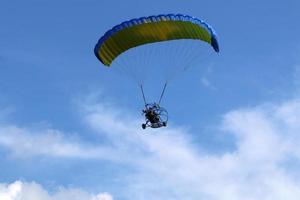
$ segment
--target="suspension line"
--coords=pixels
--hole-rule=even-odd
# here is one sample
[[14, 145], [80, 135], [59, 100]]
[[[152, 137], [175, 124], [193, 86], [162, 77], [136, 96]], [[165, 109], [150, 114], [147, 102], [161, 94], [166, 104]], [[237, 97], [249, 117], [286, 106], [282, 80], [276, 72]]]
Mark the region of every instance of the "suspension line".
[[140, 86], [143, 98], [145, 105], [146, 106], [147, 102], [146, 104], [146, 100], [143, 89], [143, 85], [141, 83]]
[[159, 100], [158, 105], [160, 105], [162, 98], [164, 94], [165, 90], [167, 86], [167, 80], [166, 83], [165, 82], [164, 87]]

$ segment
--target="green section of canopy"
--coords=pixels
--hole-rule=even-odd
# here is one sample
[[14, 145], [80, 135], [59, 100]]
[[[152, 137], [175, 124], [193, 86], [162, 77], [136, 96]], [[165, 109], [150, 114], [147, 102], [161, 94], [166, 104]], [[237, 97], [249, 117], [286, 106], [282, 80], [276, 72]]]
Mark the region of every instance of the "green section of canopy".
[[96, 49], [95, 48], [95, 53], [104, 65], [108, 66], [112, 63], [114, 59], [122, 53], [131, 48], [150, 43], [172, 40], [183, 39], [190, 39], [201, 40], [211, 45], [213, 36], [212, 38], [211, 32], [208, 31], [207, 28], [194, 23], [189, 21], [158, 21], [160, 22], [145, 21], [145, 23], [131, 26], [122, 29], [114, 33], [109, 37]]

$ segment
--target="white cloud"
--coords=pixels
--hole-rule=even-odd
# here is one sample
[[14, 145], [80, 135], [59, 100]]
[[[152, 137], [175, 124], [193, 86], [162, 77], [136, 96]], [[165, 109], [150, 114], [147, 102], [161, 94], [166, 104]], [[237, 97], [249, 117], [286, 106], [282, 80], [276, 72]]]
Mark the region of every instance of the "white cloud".
[[69, 189], [65, 188], [61, 188], [57, 191], [52, 194], [48, 194], [50, 193], [40, 185], [34, 182], [29, 182], [31, 183], [25, 182], [17, 181], [10, 184], [0, 184], [0, 199], [3, 200], [64, 200], [68, 199], [77, 200], [113, 200], [113, 197], [108, 193], [100, 193], [95, 195], [80, 189], [75, 189], [71, 188]]
[[[122, 114], [115, 111], [107, 105], [97, 104], [87, 106], [85, 119], [94, 130], [100, 134], [106, 134], [113, 143], [117, 143], [122, 151], [130, 155], [127, 161], [140, 172], [132, 176], [132, 180], [128, 185], [128, 199], [205, 199], [211, 200], [258, 199], [268, 199], [272, 200], [287, 199], [298, 199], [300, 192], [300, 184], [288, 170], [292, 170], [285, 166], [287, 156], [298, 160], [299, 154], [297, 148], [300, 144], [295, 138], [299, 138], [297, 134], [300, 130], [299, 124], [300, 104], [297, 99], [280, 105], [265, 105], [254, 108], [235, 110], [225, 115], [222, 125], [223, 132], [217, 134], [234, 134], [236, 147], [233, 152], [225, 152], [221, 155], [211, 155], [195, 149], [184, 131], [176, 127], [158, 130], [145, 130], [137, 129], [139, 122], [122, 118]], [[300, 173], [297, 169], [294, 173]]]
[[112, 152], [111, 150], [105, 147], [98, 147], [86, 144], [79, 140], [73, 137], [69, 136], [57, 130], [51, 129], [47, 129], [33, 130], [25, 128], [21, 128], [16, 126], [3, 125], [0, 129], [0, 146], [8, 149], [12, 154], [14, 156], [21, 158], [25, 158], [29, 156], [49, 156], [69, 158], [81, 158], [86, 159], [91, 158], [114, 159], [113, 154], [110, 154], [110, 157], [107, 156], [107, 152]]
[[113, 197], [108, 193], [103, 193], [99, 194], [95, 197], [91, 200], [113, 200]]
[[[111, 158], [112, 163], [117, 162], [116, 166], [120, 165], [129, 167], [134, 172], [124, 172], [119, 168], [124, 179], [118, 183], [124, 187], [118, 195], [125, 199], [135, 199], [139, 200], [150, 199], [160, 200], [177, 199], [235, 200], [242, 199], [250, 200], [263, 199], [269, 200], [298, 199], [300, 192], [300, 183], [297, 177], [300, 173], [297, 167], [293, 167], [300, 160], [300, 152], [298, 148], [300, 144], [299, 134], [300, 130], [300, 101], [297, 99], [277, 105], [264, 105], [252, 108], [234, 110], [225, 115], [219, 128], [223, 129], [215, 134], [230, 134], [234, 136], [235, 151], [224, 151], [221, 155], [210, 154], [197, 149], [184, 129], [171, 125], [167, 128], [156, 130], [148, 129], [142, 130], [138, 120], [124, 113], [128, 113], [122, 109], [116, 109], [112, 106], [107, 104], [88, 102], [81, 102], [81, 108], [82, 118], [94, 132], [106, 138], [108, 142], [95, 146], [68, 137], [61, 132], [54, 130], [45, 130], [41, 133], [32, 133], [32, 130], [10, 126], [0, 128], [0, 145], [7, 147], [17, 155], [47, 155], [65, 157], [89, 158], [102, 160]], [[98, 200], [110, 200], [111, 195], [103, 193], [92, 197]], [[60, 199], [66, 194], [62, 191], [49, 197]], [[41, 195], [50, 196], [46, 191], [40, 189]], [[10, 195], [17, 195], [16, 189], [11, 189]], [[41, 146], [41, 150], [36, 148]]]

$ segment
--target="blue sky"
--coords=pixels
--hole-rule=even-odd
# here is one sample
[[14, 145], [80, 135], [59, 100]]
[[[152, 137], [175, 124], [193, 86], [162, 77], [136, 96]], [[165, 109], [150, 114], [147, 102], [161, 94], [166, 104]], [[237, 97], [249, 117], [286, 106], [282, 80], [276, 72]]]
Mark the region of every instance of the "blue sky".
[[[299, 92], [300, 63], [299, 56], [300, 51], [299, 2], [290, 0], [285, 2], [275, 1], [174, 1], [96, 1], [92, 0], [58, 1], [8, 1], [4, 0], [0, 4], [0, 188], [0, 199], [8, 200], [23, 199], [85, 199], [89, 200], [134, 199], [249, 199], [297, 199], [300, 193], [299, 168], [300, 97]], [[113, 26], [127, 19], [164, 13], [183, 13], [205, 20], [217, 31], [221, 53], [212, 56], [202, 63], [198, 63], [171, 83], [168, 88], [162, 104], [169, 110], [170, 122], [166, 129], [141, 131], [142, 118], [140, 114], [143, 104], [138, 87], [131, 81], [112, 70], [105, 69], [94, 55], [93, 48], [100, 37]], [[157, 95], [157, 89], [148, 87], [147, 94], [151, 97]]]

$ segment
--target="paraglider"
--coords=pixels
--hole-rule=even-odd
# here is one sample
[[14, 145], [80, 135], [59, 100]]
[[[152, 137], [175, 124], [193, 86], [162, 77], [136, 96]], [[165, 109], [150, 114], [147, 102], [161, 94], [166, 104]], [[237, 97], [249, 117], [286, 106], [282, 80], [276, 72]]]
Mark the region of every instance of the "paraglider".
[[145, 108], [143, 111], [143, 112], [145, 116], [145, 123], [141, 125], [144, 130], [146, 127], [157, 128], [164, 127], [167, 125], [168, 115], [167, 111], [158, 104], [156, 103], [152, 103], [154, 104], [145, 104]]
[[[153, 44], [166, 43], [169, 41], [183, 41], [192, 40], [195, 44], [197, 40], [202, 42], [195, 45], [200, 46], [204, 43], [208, 44], [213, 48], [215, 52], [219, 52], [219, 47], [215, 31], [204, 21], [187, 15], [177, 14], [168, 14], [166, 15], [161, 15], [137, 18], [127, 21], [115, 26], [104, 34], [99, 40], [94, 49], [94, 53], [101, 63], [108, 67], [112, 65], [117, 59], [130, 50], [144, 46]], [[145, 107], [143, 111], [145, 118], [145, 123], [141, 125], [144, 130], [147, 127], [155, 128], [166, 127], [168, 119], [168, 114], [166, 110], [160, 106], [161, 101], [165, 91], [167, 84], [169, 80], [166, 80], [158, 103], [148, 103], [145, 98], [143, 87], [143, 81], [137, 81], [143, 95]], [[183, 57], [195, 53], [194, 57], [198, 57], [197, 52], [185, 45], [188, 41], [183, 44], [187, 50], [180, 55]], [[134, 75], [135, 70], [133, 70], [129, 67], [133, 66], [144, 67], [140, 65], [129, 65], [127, 72], [137, 80], [139, 76]], [[180, 64], [178, 61], [178, 66], [185, 70], [189, 64], [188, 59], [186, 59]], [[172, 56], [172, 60], [177, 59], [178, 56]], [[124, 66], [126, 64], [123, 64], [121, 69], [126, 70]], [[175, 66], [173, 63], [172, 67], [175, 72]], [[191, 53], [187, 55], [186, 51], [190, 51]]]
[[165, 84], [164, 88], [159, 101], [158, 103], [147, 103], [145, 97], [142, 85], [141, 84], [141, 89], [145, 105], [145, 109], [142, 111], [145, 117], [145, 123], [142, 124], [142, 128], [145, 129], [146, 127], [157, 128], [163, 127], [167, 126], [168, 117], [168, 113], [167, 110], [160, 106], [160, 103], [162, 99], [167, 84]]

